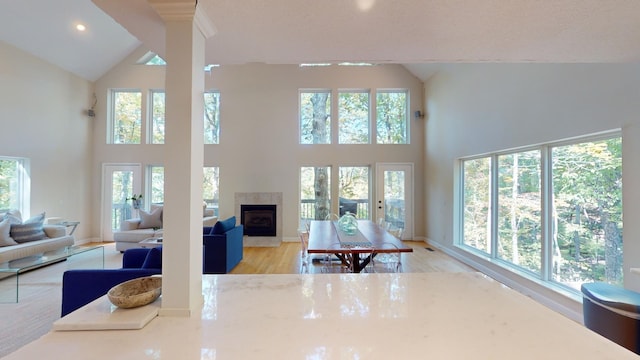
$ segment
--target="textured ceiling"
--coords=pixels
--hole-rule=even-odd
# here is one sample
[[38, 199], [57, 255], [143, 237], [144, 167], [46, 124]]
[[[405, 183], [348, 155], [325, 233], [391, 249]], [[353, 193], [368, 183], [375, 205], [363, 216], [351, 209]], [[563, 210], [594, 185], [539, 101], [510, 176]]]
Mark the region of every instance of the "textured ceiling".
[[[461, 62], [638, 62], [640, 58], [640, 1], [633, 0], [367, 0], [199, 0], [198, 5], [206, 11], [218, 32], [206, 42], [206, 63], [231, 64], [254, 62], [278, 64], [351, 61], [410, 64], [406, 67], [423, 79], [435, 67], [422, 64]], [[0, 40], [5, 41], [91, 80], [95, 80], [140, 44], [162, 55], [165, 43], [163, 22], [146, 0], [37, 0], [20, 1], [0, 0]], [[65, 27], [76, 18], [86, 21], [92, 37], [79, 38]]]

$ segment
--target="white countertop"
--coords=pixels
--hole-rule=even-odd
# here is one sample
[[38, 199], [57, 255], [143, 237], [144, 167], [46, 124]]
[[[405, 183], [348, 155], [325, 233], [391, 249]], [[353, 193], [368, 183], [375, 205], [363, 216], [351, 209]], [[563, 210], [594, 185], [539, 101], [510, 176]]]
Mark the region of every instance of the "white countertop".
[[636, 355], [572, 321], [478, 273], [406, 273], [400, 274], [223, 275], [205, 275], [203, 281], [204, 305], [200, 316], [184, 317], [156, 317], [140, 330], [74, 331], [53, 331], [10, 355], [6, 359], [217, 359], [426, 359], [638, 359]]

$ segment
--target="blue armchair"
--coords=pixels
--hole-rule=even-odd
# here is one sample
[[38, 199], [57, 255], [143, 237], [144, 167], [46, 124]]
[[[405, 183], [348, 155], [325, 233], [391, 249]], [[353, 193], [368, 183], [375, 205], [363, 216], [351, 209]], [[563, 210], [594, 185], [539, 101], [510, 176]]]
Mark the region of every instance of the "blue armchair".
[[126, 250], [123, 255], [123, 265], [122, 269], [93, 269], [71, 270], [65, 271], [63, 275], [62, 288], [62, 307], [61, 316], [64, 316], [73, 311], [104, 295], [114, 286], [126, 281], [136, 278], [160, 274], [162, 270], [162, 247], [151, 249], [135, 248]]
[[243, 225], [235, 225], [236, 218], [233, 216], [225, 220], [219, 221], [212, 227], [203, 227], [203, 274], [221, 274], [228, 273], [243, 259]]

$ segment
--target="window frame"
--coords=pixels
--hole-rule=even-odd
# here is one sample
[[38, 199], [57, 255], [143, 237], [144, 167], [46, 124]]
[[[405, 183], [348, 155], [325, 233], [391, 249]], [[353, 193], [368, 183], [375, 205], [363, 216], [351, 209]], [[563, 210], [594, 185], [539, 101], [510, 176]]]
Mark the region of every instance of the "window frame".
[[[619, 129], [534, 145], [472, 156], [457, 159], [455, 192], [454, 209], [454, 246], [499, 266], [513, 273], [538, 283], [554, 291], [565, 293], [575, 296], [579, 295], [579, 290], [553, 278], [553, 224], [552, 215], [554, 211], [552, 181], [552, 149], [563, 146], [585, 144], [619, 138], [622, 142], [622, 133], [620, 129]], [[541, 230], [541, 249], [540, 254], [541, 268], [540, 275], [500, 258], [497, 253], [498, 249], [497, 221], [496, 210], [498, 206], [497, 200], [498, 194], [497, 182], [498, 172], [494, 170], [498, 164], [497, 160], [499, 156], [525, 152], [535, 150], [540, 151], [540, 170]], [[490, 205], [492, 214], [490, 218], [490, 254], [465, 243], [464, 219], [465, 203], [465, 176], [464, 165], [466, 161], [490, 158]], [[622, 256], [625, 248], [622, 248]]]
[[[222, 100], [220, 91], [215, 89], [206, 90], [203, 94], [203, 128], [204, 136], [203, 141], [205, 145], [215, 145], [220, 144], [221, 130], [221, 110]], [[208, 142], [206, 136], [206, 130], [205, 132], [206, 126], [205, 122], [206, 120], [206, 94], [217, 94], [218, 105], [216, 113], [213, 115], [217, 117], [217, 132], [216, 136], [218, 138], [211, 141], [213, 142]]]
[[[108, 121], [107, 144], [116, 145], [139, 145], [143, 143], [144, 131], [144, 122], [145, 114], [143, 90], [134, 88], [114, 88], [109, 90], [108, 101], [109, 104], [107, 116]], [[140, 93], [140, 109], [139, 107], [140, 116], [138, 120], [140, 128], [140, 142], [121, 142], [116, 143], [116, 121], [115, 117], [117, 112], [115, 108], [117, 95], [119, 93]]]
[[[371, 95], [371, 91], [368, 89], [339, 89], [337, 93], [337, 102], [336, 106], [337, 110], [337, 126], [338, 144], [343, 145], [354, 145], [371, 144], [371, 116], [372, 112], [371, 108], [372, 102]], [[364, 127], [366, 131], [366, 141], [362, 142], [345, 142], [341, 141], [342, 128], [341, 105], [341, 94], [366, 94], [367, 98], [367, 106], [366, 123]]]
[[16, 193], [15, 198], [11, 196], [11, 204], [6, 208], [1, 208], [0, 211], [4, 212], [5, 210], [18, 209], [25, 218], [30, 217], [30, 193], [31, 189], [30, 170], [30, 159], [28, 158], [7, 156], [0, 156], [0, 160], [15, 162], [16, 168], [15, 191]]
[[[410, 101], [411, 95], [409, 89], [405, 88], [397, 89], [399, 88], [380, 88], [375, 90], [375, 122], [372, 124], [375, 130], [375, 144], [384, 145], [411, 145], [410, 137], [411, 132], [410, 125], [410, 110], [409, 110], [411, 106]], [[378, 98], [380, 94], [385, 94], [394, 93], [404, 93], [405, 97], [404, 126], [404, 142], [380, 142], [379, 137], [378, 125], [379, 119], [379, 103]]]
[[[333, 134], [334, 120], [333, 122], [334, 114], [334, 105], [335, 101], [333, 91], [332, 89], [322, 88], [313, 88], [309, 89], [299, 89], [298, 96], [298, 144], [303, 145], [329, 145], [333, 144]], [[302, 98], [303, 94], [313, 94], [316, 93], [327, 93], [329, 103], [327, 112], [328, 116], [328, 125], [327, 142], [321, 143], [307, 142], [303, 142], [303, 125], [302, 121], [303, 109]]]
[[[166, 128], [166, 93], [164, 89], [149, 89], [148, 94], [148, 99], [147, 120], [148, 124], [147, 129], [147, 139], [146, 143], [151, 144], [157, 145], [161, 145], [165, 143], [165, 133], [164, 128]], [[154, 95], [158, 94], [163, 94], [165, 105], [163, 112], [164, 127], [162, 133], [162, 142], [155, 142], [155, 136], [154, 136], [156, 125], [156, 120], [154, 108], [155, 103], [154, 96]]]

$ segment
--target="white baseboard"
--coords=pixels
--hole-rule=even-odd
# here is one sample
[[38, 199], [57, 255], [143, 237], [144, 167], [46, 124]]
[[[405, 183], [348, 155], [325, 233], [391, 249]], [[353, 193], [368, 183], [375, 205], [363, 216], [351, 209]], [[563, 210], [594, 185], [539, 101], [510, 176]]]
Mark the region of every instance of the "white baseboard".
[[444, 246], [436, 241], [428, 240], [429, 244], [450, 256], [470, 266], [484, 274], [515, 290], [545, 306], [579, 323], [583, 324], [582, 304], [581, 297], [567, 292], [561, 292], [543, 284], [522, 276], [507, 269], [501, 267], [465, 251], [453, 249], [449, 247]]

